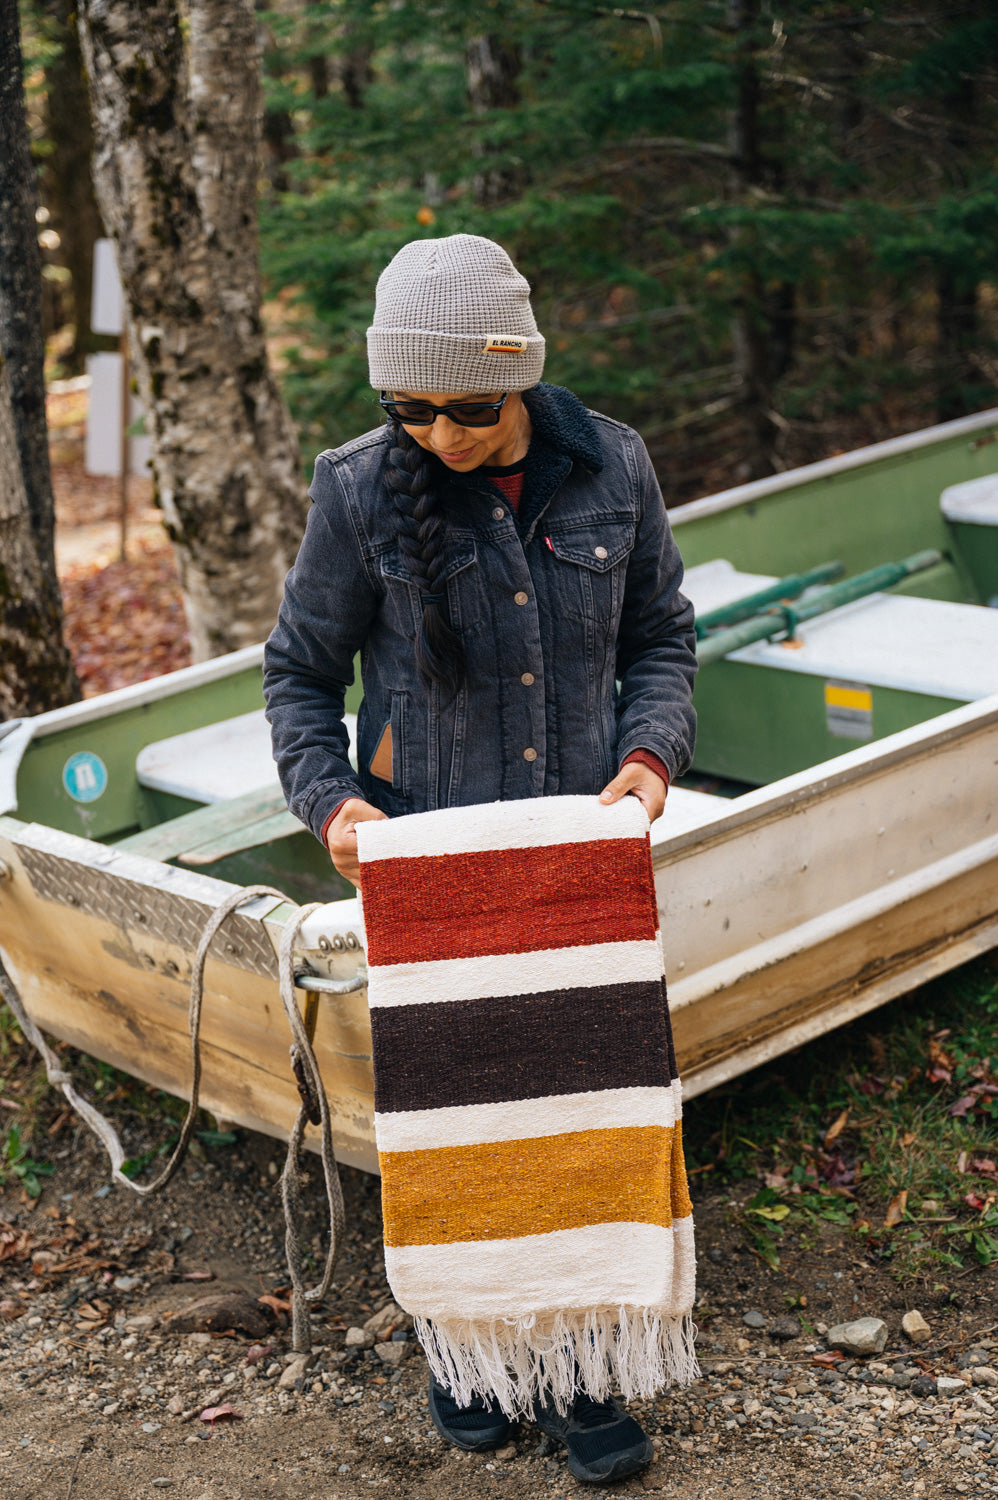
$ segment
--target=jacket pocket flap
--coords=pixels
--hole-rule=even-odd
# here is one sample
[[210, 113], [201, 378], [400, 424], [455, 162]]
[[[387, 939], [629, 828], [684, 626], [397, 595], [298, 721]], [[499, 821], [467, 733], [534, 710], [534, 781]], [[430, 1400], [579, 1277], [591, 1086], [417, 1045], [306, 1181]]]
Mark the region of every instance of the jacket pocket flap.
[[625, 524], [593, 526], [552, 532], [548, 538], [553, 552], [561, 560], [586, 567], [596, 572], [605, 572], [616, 566], [633, 548], [635, 533], [633, 524]]
[[[447, 580], [474, 563], [477, 555], [474, 541], [470, 539], [463, 539], [457, 543], [445, 544], [446, 556], [444, 576]], [[393, 548], [380, 556], [380, 569], [383, 576], [409, 583], [414, 583], [408, 561], [400, 549]]]

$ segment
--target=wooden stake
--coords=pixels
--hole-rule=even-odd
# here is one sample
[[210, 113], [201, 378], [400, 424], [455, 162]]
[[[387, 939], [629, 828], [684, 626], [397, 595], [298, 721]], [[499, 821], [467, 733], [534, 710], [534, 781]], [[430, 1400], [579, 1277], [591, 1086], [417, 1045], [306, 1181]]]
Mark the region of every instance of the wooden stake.
[[119, 347], [121, 359], [121, 415], [119, 513], [120, 536], [119, 551], [120, 560], [125, 561], [127, 556], [127, 526], [128, 482], [130, 462], [130, 440], [128, 431], [130, 424], [130, 369], [127, 327], [121, 331]]

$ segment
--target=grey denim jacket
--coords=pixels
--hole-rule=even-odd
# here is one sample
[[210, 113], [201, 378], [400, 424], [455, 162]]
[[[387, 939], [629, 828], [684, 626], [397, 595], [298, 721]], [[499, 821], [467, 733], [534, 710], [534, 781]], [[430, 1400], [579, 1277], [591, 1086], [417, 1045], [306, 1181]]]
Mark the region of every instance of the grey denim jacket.
[[[534, 424], [520, 515], [515, 517], [500, 490], [474, 471], [463, 476], [438, 465], [442, 511], [447, 519], [446, 584], [449, 618], [462, 637], [466, 658], [465, 683], [449, 703], [420, 677], [413, 653], [422, 608], [398, 544], [396, 514], [384, 477], [390, 447], [385, 426], [318, 456], [310, 495], [313, 501], [298, 558], [288, 575], [280, 615], [265, 650], [264, 690], [278, 769], [289, 807], [319, 837], [329, 815], [346, 797], [359, 796], [391, 816], [443, 807], [557, 794], [600, 792], [630, 752], [642, 747], [660, 758], [674, 779], [690, 766], [696, 727], [691, 698], [696, 665], [692, 606], [681, 593], [682, 563], [647, 451], [634, 430], [586, 409], [568, 390], [543, 384], [524, 394]], [[342, 707], [359, 651], [364, 694], [358, 718], [358, 772], [350, 764]], [[387, 726], [391, 728], [391, 781], [369, 769]]]

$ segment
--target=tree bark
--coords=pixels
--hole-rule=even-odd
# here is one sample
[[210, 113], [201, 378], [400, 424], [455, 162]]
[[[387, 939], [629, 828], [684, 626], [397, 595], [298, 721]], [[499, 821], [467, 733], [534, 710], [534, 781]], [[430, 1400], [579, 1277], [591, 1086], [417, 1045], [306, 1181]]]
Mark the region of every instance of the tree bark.
[[8, 363], [0, 355], [0, 719], [36, 714], [80, 698], [79, 682], [62, 638], [62, 611], [59, 593], [51, 587], [37, 542], [19, 458]]
[[[774, 449], [778, 426], [773, 422], [765, 291], [759, 274], [746, 261], [740, 273], [732, 320], [732, 338], [735, 368], [741, 384], [741, 408], [747, 429], [747, 441], [737, 477], [744, 482], [770, 474], [776, 468]], [[734, 43], [734, 100], [729, 127], [730, 183], [733, 200], [747, 204], [752, 191], [762, 185], [763, 169], [759, 140], [760, 83], [754, 55], [755, 33], [759, 19], [759, 0], [727, 0], [727, 19]], [[736, 245], [745, 232], [737, 228], [732, 231], [732, 240]]]
[[75, 0], [42, 0], [41, 9], [53, 55], [45, 64], [47, 129], [53, 147], [43, 166], [43, 188], [46, 204], [52, 211], [52, 225], [62, 241], [56, 258], [70, 272], [75, 342], [63, 361], [74, 371], [82, 371], [86, 355], [106, 346], [106, 341], [91, 331], [93, 247], [104, 231], [94, 194], [91, 170], [93, 143], [86, 81], [75, 22]]
[[58, 594], [54, 557], [54, 512], [46, 426], [40, 264], [36, 224], [37, 178], [30, 154], [25, 113], [17, 0], [0, 0], [0, 356], [7, 362], [17, 455], [42, 570], [53, 593]]
[[[518, 80], [521, 64], [518, 48], [509, 46], [494, 34], [483, 34], [471, 39], [466, 46], [466, 70], [468, 93], [474, 114], [483, 116], [494, 111], [511, 108], [521, 103]], [[524, 185], [524, 172], [517, 166], [484, 167], [475, 177], [473, 186], [475, 202], [479, 207], [489, 207], [509, 201]], [[474, 141], [472, 153], [484, 163], [494, 149], [482, 141]]]
[[259, 641], [270, 631], [280, 601], [285, 574], [297, 551], [307, 507], [299, 472], [297, 440], [268, 364], [261, 320], [256, 203], [262, 114], [261, 70], [252, 0], [80, 0], [78, 12], [95, 125], [95, 185], [105, 221], [117, 243], [138, 381], [151, 429], [156, 496], [178, 557], [195, 659], [201, 660]]

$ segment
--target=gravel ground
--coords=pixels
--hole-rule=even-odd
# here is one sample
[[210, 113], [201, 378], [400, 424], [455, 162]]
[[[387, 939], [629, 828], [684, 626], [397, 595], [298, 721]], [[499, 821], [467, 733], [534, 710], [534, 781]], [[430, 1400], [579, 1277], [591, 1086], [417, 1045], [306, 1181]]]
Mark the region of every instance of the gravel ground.
[[[109, 1185], [97, 1149], [55, 1107], [53, 1158], [59, 1168], [36, 1203], [8, 1189], [0, 1208], [0, 1495], [7, 1500], [124, 1500], [168, 1491], [187, 1500], [352, 1500], [379, 1491], [394, 1498], [506, 1496], [513, 1500], [580, 1492], [698, 1497], [998, 1496], [998, 1274], [983, 1268], [909, 1298], [837, 1228], [806, 1244], [788, 1243], [781, 1270], [772, 1272], [742, 1243], [723, 1196], [704, 1194], [695, 1202], [701, 1258], [699, 1311], [702, 1380], [691, 1389], [632, 1407], [656, 1444], [657, 1460], [649, 1471], [609, 1490], [580, 1486], [569, 1476], [560, 1450], [525, 1423], [507, 1448], [489, 1456], [462, 1456], [442, 1443], [428, 1419], [425, 1363], [384, 1281], [376, 1179], [344, 1171], [350, 1230], [334, 1291], [315, 1319], [315, 1347], [308, 1363], [295, 1363], [283, 1303], [282, 1225], [276, 1179], [280, 1150], [265, 1138], [242, 1132], [237, 1145], [189, 1162], [162, 1196], [145, 1202]], [[890, 1332], [880, 1357], [822, 1366], [824, 1324], [866, 1314], [882, 1317]], [[901, 1334], [900, 1317], [914, 1302], [933, 1330], [930, 1344], [915, 1350]], [[207, 1332], [206, 1314], [190, 1307], [207, 1296], [229, 1298]], [[307, 1226], [314, 1253], [320, 1252], [319, 1214]], [[218, 1406], [232, 1408], [209, 1422], [200, 1414]]]

